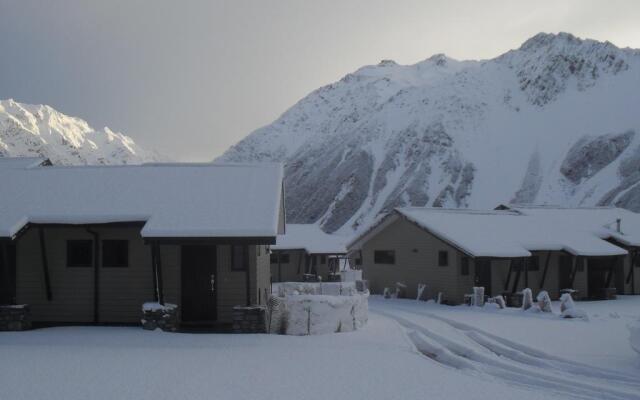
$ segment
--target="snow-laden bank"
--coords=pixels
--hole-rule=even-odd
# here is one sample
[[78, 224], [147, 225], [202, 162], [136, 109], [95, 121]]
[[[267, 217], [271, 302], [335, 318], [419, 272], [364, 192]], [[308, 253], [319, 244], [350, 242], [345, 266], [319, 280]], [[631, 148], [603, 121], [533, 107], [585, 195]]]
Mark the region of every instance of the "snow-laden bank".
[[287, 282], [278, 284], [274, 289], [276, 295], [271, 298], [269, 302], [267, 317], [267, 328], [270, 333], [283, 333], [289, 335], [313, 335], [353, 331], [362, 328], [368, 320], [368, 291], [362, 292], [357, 291], [355, 282], [307, 283]]
[[640, 320], [634, 322], [629, 325], [630, 335], [630, 344], [633, 349], [640, 355]]

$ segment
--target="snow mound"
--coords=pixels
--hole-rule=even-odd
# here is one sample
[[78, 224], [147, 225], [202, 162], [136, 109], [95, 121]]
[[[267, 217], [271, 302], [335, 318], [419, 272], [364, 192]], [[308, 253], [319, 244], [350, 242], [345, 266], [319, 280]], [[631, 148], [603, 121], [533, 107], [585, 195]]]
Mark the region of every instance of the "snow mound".
[[640, 320], [639, 320], [634, 323], [633, 323], [629, 326], [630, 334], [630, 343], [632, 348], [640, 355]]

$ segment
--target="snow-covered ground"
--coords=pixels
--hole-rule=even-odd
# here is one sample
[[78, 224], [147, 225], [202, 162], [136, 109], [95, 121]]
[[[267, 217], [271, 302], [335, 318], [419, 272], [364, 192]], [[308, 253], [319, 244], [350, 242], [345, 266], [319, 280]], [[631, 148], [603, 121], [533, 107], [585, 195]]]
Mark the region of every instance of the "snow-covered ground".
[[375, 296], [371, 298], [369, 323], [362, 330], [346, 333], [302, 337], [267, 335], [187, 334], [149, 332], [136, 328], [112, 327], [63, 327], [13, 333], [0, 333], [0, 398], [13, 399], [241, 399], [492, 399], [503, 398], [534, 399], [575, 398], [604, 399], [640, 399], [640, 358], [629, 346], [627, 324], [640, 316], [640, 297], [623, 297], [615, 301], [576, 304], [589, 313], [589, 320], [563, 320], [558, 317], [510, 310], [496, 310], [441, 306], [408, 300], [385, 300]]

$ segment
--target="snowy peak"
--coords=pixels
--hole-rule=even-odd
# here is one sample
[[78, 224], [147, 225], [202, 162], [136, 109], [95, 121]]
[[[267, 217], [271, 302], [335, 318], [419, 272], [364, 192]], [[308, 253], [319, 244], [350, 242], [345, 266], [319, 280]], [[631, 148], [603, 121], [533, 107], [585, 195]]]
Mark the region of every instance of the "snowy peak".
[[74, 164], [132, 164], [162, 160], [163, 158], [154, 153], [142, 149], [129, 137], [121, 133], [112, 131], [108, 128], [96, 131], [84, 120], [63, 114], [46, 105], [30, 105], [17, 102], [12, 99], [0, 100], [0, 156], [41, 156], [49, 159], [55, 164], [69, 165]]
[[520, 89], [526, 93], [529, 101], [534, 105], [543, 106], [554, 100], [569, 87], [574, 87], [578, 90], [582, 91], [594, 86], [601, 77], [606, 76], [616, 75], [629, 69], [631, 63], [637, 63], [640, 56], [639, 50], [623, 49], [619, 48], [609, 42], [600, 42], [588, 39], [580, 39], [568, 33], [551, 34], [541, 33], [526, 41], [518, 50], [511, 51], [498, 58], [517, 71]]

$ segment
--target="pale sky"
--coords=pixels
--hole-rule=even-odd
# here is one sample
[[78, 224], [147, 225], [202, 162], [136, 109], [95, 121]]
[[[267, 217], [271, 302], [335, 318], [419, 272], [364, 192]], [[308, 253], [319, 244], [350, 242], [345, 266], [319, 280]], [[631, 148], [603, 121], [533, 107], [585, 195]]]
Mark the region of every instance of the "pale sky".
[[570, 32], [580, 37], [611, 41], [619, 47], [640, 48], [640, 1], [588, 1], [476, 1], [383, 0], [369, 1], [326, 0], [248, 1], [134, 1], [0, 0], [0, 98], [13, 98], [20, 102], [48, 104], [64, 113], [83, 118], [96, 128], [106, 126], [133, 137], [139, 144], [181, 161], [209, 161], [258, 127], [268, 124], [313, 89], [334, 81], [364, 65], [377, 63], [384, 58], [403, 64], [413, 64], [439, 52], [458, 59], [489, 59], [517, 46], [538, 32]]

